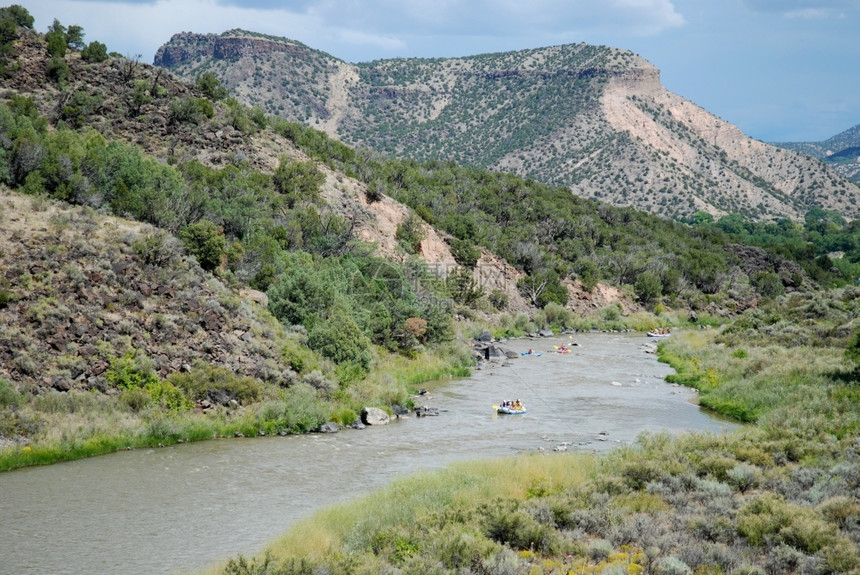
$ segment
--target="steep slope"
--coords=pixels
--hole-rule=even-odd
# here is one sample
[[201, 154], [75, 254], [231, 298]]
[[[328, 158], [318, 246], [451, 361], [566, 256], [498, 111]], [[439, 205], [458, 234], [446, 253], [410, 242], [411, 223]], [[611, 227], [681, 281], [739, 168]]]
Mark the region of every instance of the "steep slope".
[[779, 147], [804, 153], [821, 160], [831, 166], [834, 170], [856, 183], [860, 185], [860, 124], [859, 124], [821, 142], [785, 142], [773, 143]]
[[20, 389], [38, 393], [40, 388], [107, 391], [106, 370], [112, 360], [136, 349], [151, 357], [159, 377], [190, 369], [196, 360], [228, 369], [234, 373], [284, 385], [296, 376], [282, 356], [285, 333], [274, 318], [254, 300], [259, 298], [250, 291], [236, 292], [200, 268], [195, 259], [184, 255], [178, 241], [146, 224], [100, 215], [91, 210], [19, 195], [4, 189], [0, 190], [0, 291], [5, 296], [0, 311], [0, 377], [17, 382]]
[[658, 69], [629, 51], [580, 44], [450, 59], [395, 59], [353, 65], [289, 40], [232, 30], [219, 35], [178, 34], [158, 50], [154, 61], [189, 79], [209, 70], [246, 103], [322, 130], [351, 145], [419, 160], [452, 160], [462, 165], [507, 171], [553, 185], [568, 187], [580, 195], [679, 218], [703, 209], [712, 214], [741, 213], [751, 218], [800, 217], [813, 205], [837, 210], [856, 218], [860, 190], [818, 160], [748, 138], [735, 127], [661, 87]]

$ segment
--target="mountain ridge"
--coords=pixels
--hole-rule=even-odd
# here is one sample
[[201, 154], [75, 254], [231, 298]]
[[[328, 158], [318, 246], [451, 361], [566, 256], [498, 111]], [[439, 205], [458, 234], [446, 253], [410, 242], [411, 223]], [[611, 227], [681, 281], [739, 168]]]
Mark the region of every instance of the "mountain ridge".
[[772, 145], [807, 154], [828, 164], [836, 171], [856, 184], [860, 185], [860, 123], [825, 140], [818, 142], [777, 142]]
[[[575, 44], [458, 58], [377, 60], [368, 63], [350, 64], [309, 47], [288, 51], [277, 51], [286, 40], [229, 31], [218, 35], [178, 34], [160, 48], [154, 60], [189, 80], [204, 72], [212, 72], [244, 103], [316, 128], [349, 145], [416, 160], [452, 160], [462, 165], [510, 172], [552, 185], [568, 187], [576, 194], [671, 217], [688, 217], [699, 210], [718, 216], [738, 212], [752, 219], [800, 218], [813, 206], [837, 210], [852, 218], [858, 216], [860, 190], [819, 161], [749, 138], [734, 126], [662, 87], [658, 69], [634, 53], [614, 48]], [[244, 41], [245, 51], [235, 51], [232, 59], [217, 58], [215, 47]]]

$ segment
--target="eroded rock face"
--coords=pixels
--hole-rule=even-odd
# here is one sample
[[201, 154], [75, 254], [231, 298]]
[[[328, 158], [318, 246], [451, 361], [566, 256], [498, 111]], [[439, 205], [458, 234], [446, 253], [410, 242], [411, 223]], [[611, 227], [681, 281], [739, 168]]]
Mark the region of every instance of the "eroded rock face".
[[173, 35], [168, 44], [161, 46], [156, 53], [154, 59], [154, 65], [171, 68], [200, 56], [210, 57], [219, 60], [235, 60], [247, 56], [261, 56], [277, 53], [283, 53], [299, 55], [310, 50], [301, 44], [272, 40], [261, 37], [241, 36], [237, 31], [231, 30], [218, 35], [214, 34], [195, 34], [185, 32]]
[[365, 407], [362, 411], [361, 418], [362, 422], [366, 425], [374, 426], [390, 424], [390, 416], [382, 409], [374, 407]]

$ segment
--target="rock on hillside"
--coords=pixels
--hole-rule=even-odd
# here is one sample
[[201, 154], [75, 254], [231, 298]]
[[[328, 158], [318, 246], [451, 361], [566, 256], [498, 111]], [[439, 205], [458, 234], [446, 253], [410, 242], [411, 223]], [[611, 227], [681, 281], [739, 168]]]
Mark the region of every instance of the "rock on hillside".
[[219, 35], [177, 34], [159, 50], [154, 61], [189, 79], [210, 70], [243, 102], [322, 130], [350, 145], [420, 160], [441, 159], [478, 167], [508, 171], [546, 183], [565, 186], [580, 195], [676, 217], [704, 210], [716, 216], [737, 212], [753, 218], [800, 217], [813, 205], [838, 210], [853, 218], [860, 214], [860, 189], [816, 159], [754, 140], [732, 125], [662, 87], [657, 68], [629, 51], [579, 44], [459, 58], [383, 60], [353, 65], [293, 41], [233, 30]]
[[198, 266], [195, 260], [184, 255], [178, 241], [151, 226], [96, 214], [87, 208], [77, 208], [0, 190], [0, 317], [0, 377], [17, 382], [20, 387], [37, 393], [39, 388], [108, 390], [109, 386], [105, 376], [110, 360], [137, 349], [151, 358], [160, 377], [190, 368], [196, 359], [237, 373], [284, 385], [295, 376], [280, 356], [285, 332], [267, 310], [248, 297], [241, 297]]

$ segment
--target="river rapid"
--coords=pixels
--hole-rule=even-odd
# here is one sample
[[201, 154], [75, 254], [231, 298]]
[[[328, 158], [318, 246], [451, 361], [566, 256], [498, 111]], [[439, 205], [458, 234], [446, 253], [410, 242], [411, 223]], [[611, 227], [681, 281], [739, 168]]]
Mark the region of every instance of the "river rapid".
[[[572, 338], [509, 341], [502, 346], [518, 353], [530, 348], [544, 355], [522, 357], [476, 370], [471, 377], [433, 382], [415, 402], [441, 410], [439, 416], [400, 419], [387, 426], [301, 436], [228, 439], [117, 453], [97, 458], [0, 473], [0, 574], [168, 574], [198, 570], [227, 557], [252, 554], [313, 511], [376, 490], [402, 475], [445, 466], [454, 461], [537, 452], [564, 457], [558, 451], [604, 451], [633, 441], [642, 431], [730, 430], [737, 426], [697, 407], [695, 391], [664, 382], [671, 370], [646, 351], [655, 343], [641, 334], [588, 334], [576, 336], [577, 345], [568, 355], [555, 352], [558, 344], [575, 342]], [[497, 415], [492, 407], [503, 400], [520, 398], [528, 409], [525, 415]]]

